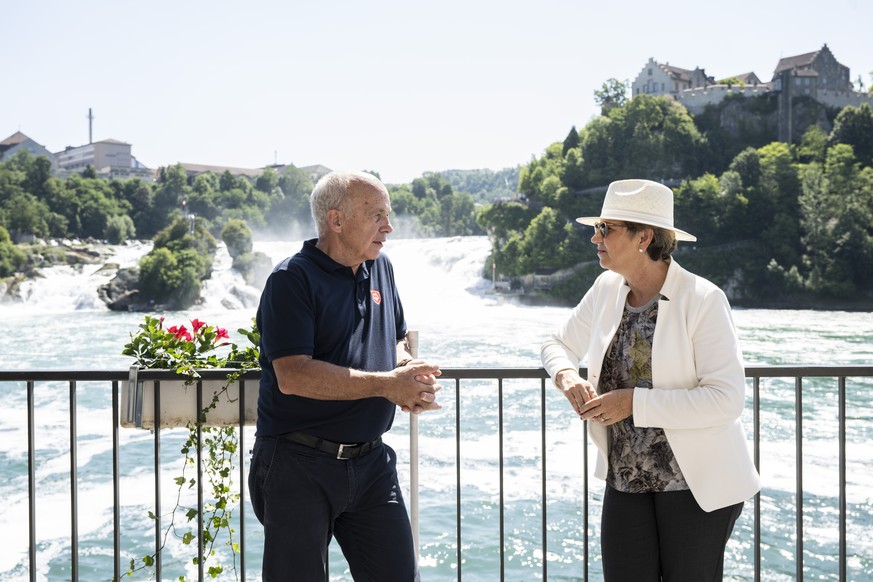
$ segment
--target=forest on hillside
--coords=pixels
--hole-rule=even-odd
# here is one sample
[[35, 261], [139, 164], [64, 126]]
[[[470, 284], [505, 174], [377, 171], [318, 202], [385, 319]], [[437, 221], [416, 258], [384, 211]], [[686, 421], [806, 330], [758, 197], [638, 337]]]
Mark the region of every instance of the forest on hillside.
[[[682, 243], [676, 255], [678, 262], [722, 286], [736, 306], [869, 309], [873, 304], [873, 111], [868, 104], [834, 111], [798, 104], [798, 110], [813, 112], [798, 143], [782, 143], [756, 123], [769, 107], [765, 97], [736, 96], [694, 119], [684, 107], [668, 98], [640, 95], [630, 100], [608, 99], [602, 115], [553, 144], [521, 170], [518, 199], [494, 204], [480, 212], [479, 221], [493, 239], [492, 263], [499, 274], [510, 279], [521, 279], [529, 273], [555, 273], [545, 289], [533, 289], [534, 300], [574, 304], [600, 272], [590, 244], [591, 230], [574, 222], [574, 217], [598, 215], [608, 183], [623, 178], [646, 178], [669, 184], [675, 192], [675, 224], [699, 237], [697, 244]], [[734, 122], [731, 129], [717, 121], [729, 112]]]

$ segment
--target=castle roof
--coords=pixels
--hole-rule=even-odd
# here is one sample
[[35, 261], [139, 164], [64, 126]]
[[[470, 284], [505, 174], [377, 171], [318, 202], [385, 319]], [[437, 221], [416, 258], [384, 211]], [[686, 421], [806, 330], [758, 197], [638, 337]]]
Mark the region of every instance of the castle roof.
[[825, 43], [820, 50], [808, 53], [780, 59], [774, 71], [774, 78], [784, 71], [793, 69], [798, 71], [798, 75], [800, 70], [809, 70], [818, 56], [823, 52], [830, 53], [830, 50]]

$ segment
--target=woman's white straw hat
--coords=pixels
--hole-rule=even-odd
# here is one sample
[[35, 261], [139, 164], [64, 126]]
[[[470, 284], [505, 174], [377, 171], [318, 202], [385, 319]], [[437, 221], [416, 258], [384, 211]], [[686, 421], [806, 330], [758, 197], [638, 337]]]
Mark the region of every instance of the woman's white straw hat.
[[591, 225], [604, 220], [615, 220], [637, 223], [661, 228], [675, 232], [676, 240], [689, 241], [697, 241], [696, 236], [674, 227], [673, 210], [673, 193], [670, 188], [654, 181], [635, 179], [614, 181], [609, 185], [599, 217], [580, 217], [575, 220], [582, 224]]

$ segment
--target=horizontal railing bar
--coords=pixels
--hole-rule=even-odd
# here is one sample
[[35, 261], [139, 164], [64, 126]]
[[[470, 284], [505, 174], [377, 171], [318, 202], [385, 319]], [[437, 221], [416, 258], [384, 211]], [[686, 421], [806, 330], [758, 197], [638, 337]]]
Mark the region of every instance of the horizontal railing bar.
[[[848, 366], [832, 365], [754, 365], [745, 367], [746, 378], [818, 377], [828, 377], [869, 376], [873, 375], [873, 365], [852, 365]], [[0, 381], [126, 381], [130, 372], [127, 370], [0, 370]], [[550, 377], [543, 368], [450, 368], [441, 369], [443, 379], [496, 379], [501, 378], [524, 379], [541, 379]], [[138, 380], [158, 380], [177, 379], [178, 375], [171, 369], [139, 369]], [[199, 369], [198, 372], [203, 380], [224, 379], [230, 372], [239, 372], [235, 369], [219, 369]], [[260, 370], [249, 370], [240, 375], [244, 380], [256, 380], [260, 378]]]

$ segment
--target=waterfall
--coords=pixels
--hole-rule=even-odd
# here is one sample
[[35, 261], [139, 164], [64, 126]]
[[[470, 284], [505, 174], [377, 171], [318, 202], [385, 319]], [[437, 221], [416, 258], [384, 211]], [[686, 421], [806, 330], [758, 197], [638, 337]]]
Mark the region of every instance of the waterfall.
[[98, 295], [97, 289], [112, 279], [120, 268], [134, 266], [151, 248], [151, 241], [134, 241], [121, 245], [107, 245], [104, 249], [107, 258], [94, 264], [58, 265], [39, 269], [38, 276], [23, 282], [19, 285], [16, 298], [6, 298], [0, 305], [0, 313], [5, 309], [11, 309], [28, 311], [61, 313], [84, 310], [106, 310], [107, 308]]
[[[407, 309], [432, 310], [471, 301], [491, 285], [482, 276], [482, 267], [491, 247], [486, 237], [453, 237], [429, 239], [389, 239], [385, 251], [395, 265], [396, 277]], [[24, 282], [19, 287], [17, 298], [6, 298], [0, 305], [0, 314], [6, 309], [61, 313], [73, 311], [104, 311], [108, 309], [98, 295], [99, 287], [109, 282], [120, 268], [133, 267], [152, 247], [149, 241], [136, 241], [129, 244], [105, 246], [106, 258], [98, 263], [81, 265], [58, 265], [40, 269], [39, 276]], [[262, 288], [247, 283], [239, 272], [231, 267], [232, 261], [223, 243], [219, 243], [215, 254], [211, 278], [203, 281], [201, 293], [202, 302], [196, 307], [207, 311], [256, 309]], [[274, 264], [297, 252], [302, 245], [302, 241], [254, 241], [253, 250], [265, 253]]]

